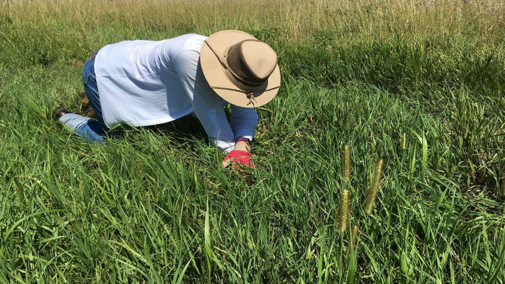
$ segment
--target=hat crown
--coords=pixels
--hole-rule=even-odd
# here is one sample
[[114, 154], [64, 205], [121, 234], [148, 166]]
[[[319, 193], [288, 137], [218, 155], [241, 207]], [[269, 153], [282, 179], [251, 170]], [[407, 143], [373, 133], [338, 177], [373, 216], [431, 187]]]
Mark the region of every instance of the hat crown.
[[238, 79], [255, 84], [261, 84], [267, 80], [277, 66], [277, 56], [274, 50], [267, 44], [258, 40], [245, 40], [231, 46], [228, 50], [227, 55], [227, 64], [234, 74], [239, 77]]

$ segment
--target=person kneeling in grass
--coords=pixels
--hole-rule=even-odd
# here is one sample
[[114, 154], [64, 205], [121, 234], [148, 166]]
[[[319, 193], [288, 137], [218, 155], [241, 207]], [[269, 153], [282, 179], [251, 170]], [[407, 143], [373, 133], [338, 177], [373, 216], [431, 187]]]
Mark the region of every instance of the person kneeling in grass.
[[[254, 108], [268, 103], [277, 93], [280, 86], [280, 72], [275, 51], [267, 44], [244, 32], [231, 30], [214, 33], [210, 37], [194, 34], [189, 34], [161, 41], [148, 41], [142, 40], [124, 41], [106, 46], [91, 55], [85, 63], [82, 75], [85, 92], [98, 121], [68, 111], [61, 107], [57, 107], [56, 114], [59, 121], [82, 137], [92, 142], [103, 142], [103, 135], [111, 128], [119, 123], [137, 127], [155, 125], [169, 122], [192, 113], [197, 117], [203, 126], [211, 143], [227, 154], [223, 162], [224, 168], [233, 162], [237, 168], [241, 165], [252, 167], [250, 142], [253, 138], [258, 117]], [[231, 104], [231, 126], [228, 121], [223, 106]]]

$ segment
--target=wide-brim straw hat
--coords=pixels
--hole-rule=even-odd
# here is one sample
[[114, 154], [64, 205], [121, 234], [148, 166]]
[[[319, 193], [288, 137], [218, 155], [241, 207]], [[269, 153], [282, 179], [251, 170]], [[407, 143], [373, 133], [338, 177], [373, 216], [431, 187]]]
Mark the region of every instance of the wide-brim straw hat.
[[281, 81], [280, 70], [277, 61], [277, 56], [274, 50], [267, 44], [258, 40], [253, 36], [245, 32], [233, 30], [228, 30], [215, 33], [208, 37], [202, 46], [200, 54], [200, 60], [203, 73], [210, 87], [223, 99], [233, 105], [249, 108], [262, 106], [272, 100], [279, 90]]

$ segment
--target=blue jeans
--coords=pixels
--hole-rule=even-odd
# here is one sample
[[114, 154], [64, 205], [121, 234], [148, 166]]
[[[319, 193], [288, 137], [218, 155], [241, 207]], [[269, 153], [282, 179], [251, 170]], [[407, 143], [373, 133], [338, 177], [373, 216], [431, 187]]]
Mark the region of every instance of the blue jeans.
[[102, 126], [106, 126], [104, 124], [101, 107], [97, 85], [95, 70], [94, 63], [95, 65], [95, 60], [91, 60], [92, 57], [96, 55], [100, 51], [98, 50], [89, 57], [85, 63], [82, 72], [82, 78], [85, 91], [88, 99], [91, 106], [95, 112], [98, 120]]
[[106, 132], [107, 128], [104, 123], [101, 109], [94, 65], [95, 60], [90, 60], [92, 56], [96, 55], [99, 52], [97, 51], [91, 55], [85, 63], [82, 73], [82, 77], [85, 91], [91, 106], [96, 114], [98, 121], [75, 114], [66, 114], [60, 117], [60, 121], [68, 128], [73, 131], [81, 137], [86, 139], [91, 142], [97, 142], [102, 143], [104, 140], [104, 135]]

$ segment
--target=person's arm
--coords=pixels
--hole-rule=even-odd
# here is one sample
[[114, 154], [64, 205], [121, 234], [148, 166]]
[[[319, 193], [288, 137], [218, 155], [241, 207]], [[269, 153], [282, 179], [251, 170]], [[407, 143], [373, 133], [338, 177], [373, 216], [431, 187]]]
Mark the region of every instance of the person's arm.
[[223, 161], [223, 167], [233, 162], [237, 168], [241, 165], [253, 166], [250, 160], [250, 148], [247, 142], [243, 141], [234, 142], [237, 138], [242, 137], [252, 140], [258, 117], [254, 109], [243, 108], [232, 105], [231, 126], [226, 117], [223, 106], [227, 103], [217, 95], [210, 87], [205, 79], [198, 62], [199, 60], [199, 54], [194, 51], [183, 51], [175, 59], [174, 63], [180, 79], [193, 107], [195, 114], [200, 121], [208, 136], [210, 142], [217, 146], [221, 151], [229, 153]]
[[223, 166], [226, 167], [233, 162], [238, 170], [241, 165], [252, 167], [254, 166], [251, 160], [251, 148], [249, 144], [254, 136], [255, 128], [257, 124], [258, 116], [254, 108], [245, 108], [231, 105], [232, 112], [231, 115], [231, 126], [235, 135], [235, 141], [236, 143], [233, 151], [228, 154], [223, 161]]
[[204, 128], [209, 138], [209, 140], [213, 145], [217, 146], [219, 150], [227, 153], [233, 150], [235, 143], [235, 136], [231, 127], [227, 119], [223, 108], [224, 102], [210, 87], [206, 81], [199, 65], [199, 54], [195, 51], [183, 51], [175, 58], [174, 63], [182, 84], [188, 97], [191, 102], [194, 112]]
[[251, 141], [253, 139], [258, 119], [258, 116], [254, 108], [247, 108], [239, 107], [231, 104], [231, 127], [234, 133], [236, 139], [240, 137], [244, 137]]

